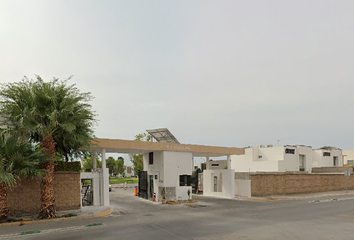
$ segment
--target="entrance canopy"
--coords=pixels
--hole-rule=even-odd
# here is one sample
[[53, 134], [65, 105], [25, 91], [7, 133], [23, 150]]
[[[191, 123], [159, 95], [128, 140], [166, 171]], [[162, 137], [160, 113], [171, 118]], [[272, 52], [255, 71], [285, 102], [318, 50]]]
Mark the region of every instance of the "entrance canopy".
[[92, 143], [91, 147], [91, 151], [100, 152], [104, 149], [106, 153], [118, 153], [139, 154], [143, 154], [155, 151], [163, 151], [184, 152], [188, 152], [192, 153], [196, 157], [218, 157], [228, 155], [239, 155], [244, 154], [245, 151], [244, 148], [224, 147], [210, 146], [201, 145], [183, 144], [174, 143], [156, 142], [136, 141], [115, 139], [95, 138]]

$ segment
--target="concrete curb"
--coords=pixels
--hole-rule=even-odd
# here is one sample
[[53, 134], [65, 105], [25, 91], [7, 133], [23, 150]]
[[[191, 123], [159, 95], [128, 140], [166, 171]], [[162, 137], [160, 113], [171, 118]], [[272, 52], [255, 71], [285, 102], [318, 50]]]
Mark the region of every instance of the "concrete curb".
[[11, 226], [20, 225], [37, 223], [50, 222], [54, 222], [65, 221], [75, 219], [85, 219], [102, 217], [110, 215], [112, 212], [112, 208], [109, 207], [108, 209], [100, 213], [95, 214], [91, 215], [84, 216], [80, 216], [61, 218], [43, 219], [25, 219], [24, 221], [12, 222], [8, 223], [4, 223], [0, 224], [0, 227]]
[[110, 215], [112, 212], [112, 208], [110, 208], [108, 209], [103, 212], [93, 215], [93, 217], [98, 218], [98, 217], [102, 217]]

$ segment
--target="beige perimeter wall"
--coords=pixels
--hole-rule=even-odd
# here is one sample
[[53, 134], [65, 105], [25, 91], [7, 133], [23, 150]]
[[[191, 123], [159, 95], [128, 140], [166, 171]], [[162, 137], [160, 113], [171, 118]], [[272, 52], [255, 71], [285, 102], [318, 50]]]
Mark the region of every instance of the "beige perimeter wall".
[[[279, 195], [283, 195], [303, 193], [310, 193], [331, 191], [346, 190], [346, 185], [347, 177], [343, 173], [339, 174], [278, 174], [260, 174], [256, 173], [254, 174], [250, 173], [251, 187], [251, 196], [258, 197], [262, 196]], [[354, 189], [354, 175], [351, 175], [348, 180], [348, 189]]]
[[[80, 172], [55, 172], [54, 177], [54, 191], [56, 210], [64, 210], [79, 209], [81, 206], [80, 179]], [[40, 181], [36, 180], [27, 180], [21, 182], [15, 187], [10, 190], [8, 194], [8, 207], [11, 213], [38, 212], [40, 208]]]

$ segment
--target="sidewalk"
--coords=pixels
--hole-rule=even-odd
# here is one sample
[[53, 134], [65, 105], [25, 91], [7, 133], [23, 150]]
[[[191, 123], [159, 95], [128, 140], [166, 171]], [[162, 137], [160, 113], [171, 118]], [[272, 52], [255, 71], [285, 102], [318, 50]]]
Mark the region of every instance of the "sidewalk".
[[23, 224], [29, 224], [42, 222], [55, 221], [63, 221], [71, 219], [79, 219], [90, 218], [101, 217], [109, 215], [113, 212], [110, 206], [85, 206], [80, 209], [63, 211], [57, 211], [57, 218], [51, 219], [42, 219], [44, 220], [37, 219], [38, 213], [32, 213], [12, 215], [9, 216], [9, 219], [11, 222], [0, 224], [0, 227], [5, 226], [9, 226]]
[[315, 201], [328, 198], [334, 199], [335, 198], [346, 198], [344, 199], [353, 198], [354, 200], [354, 190], [349, 190], [347, 191], [343, 190], [345, 191], [332, 191], [328, 192], [308, 193], [304, 194], [282, 195], [277, 195], [261, 197], [247, 197], [237, 196], [234, 198], [238, 200], [263, 201], [276, 201], [295, 200], [311, 200]]

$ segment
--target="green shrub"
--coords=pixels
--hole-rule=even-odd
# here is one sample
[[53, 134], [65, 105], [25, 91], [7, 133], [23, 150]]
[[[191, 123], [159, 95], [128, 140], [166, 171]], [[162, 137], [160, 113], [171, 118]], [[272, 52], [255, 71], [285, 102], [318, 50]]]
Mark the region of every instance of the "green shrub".
[[73, 171], [80, 172], [81, 170], [81, 163], [79, 161], [73, 162], [56, 161], [55, 163], [56, 163], [54, 171]]

